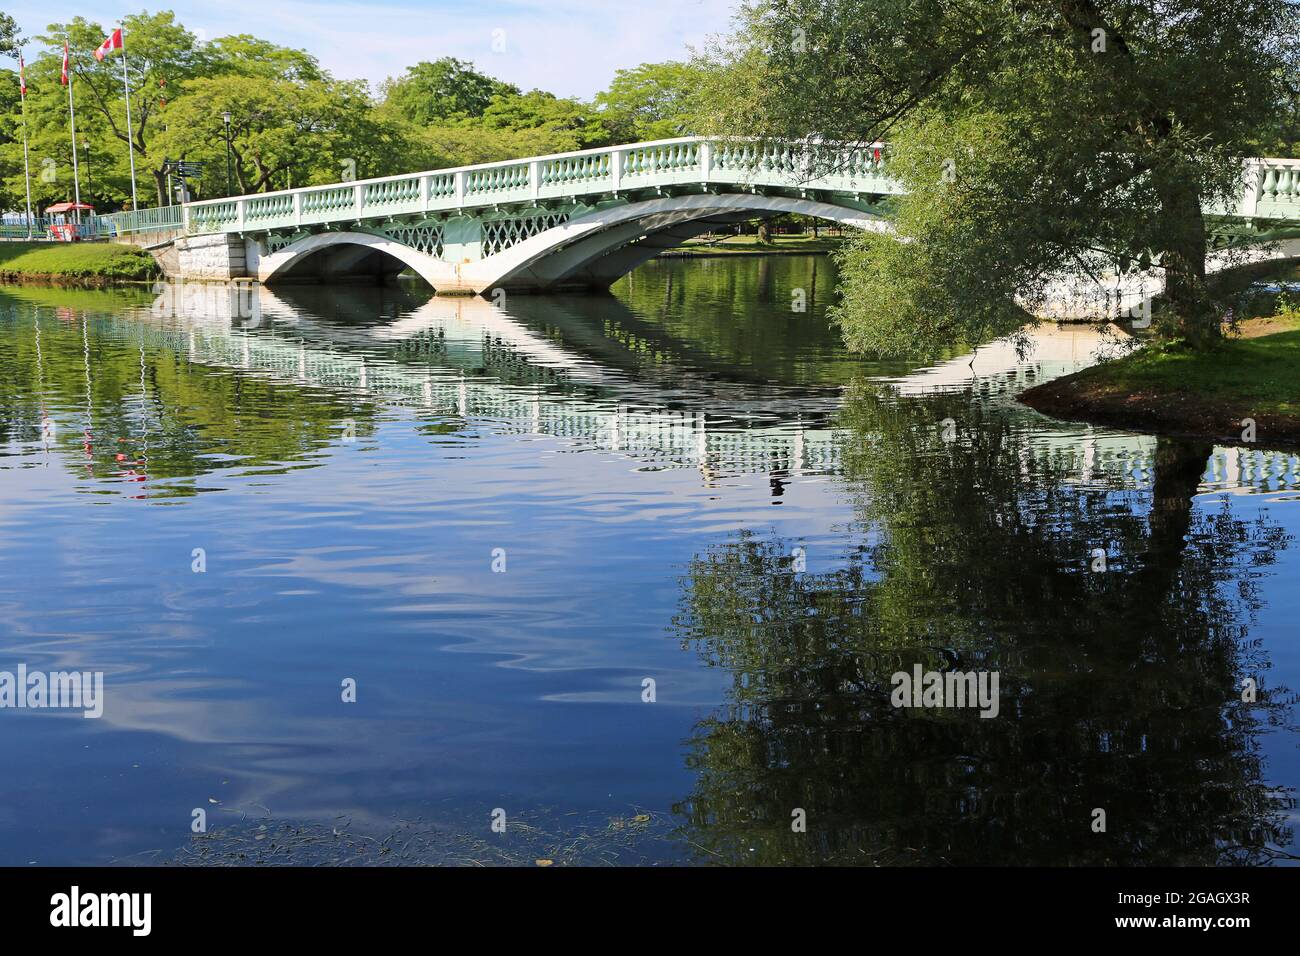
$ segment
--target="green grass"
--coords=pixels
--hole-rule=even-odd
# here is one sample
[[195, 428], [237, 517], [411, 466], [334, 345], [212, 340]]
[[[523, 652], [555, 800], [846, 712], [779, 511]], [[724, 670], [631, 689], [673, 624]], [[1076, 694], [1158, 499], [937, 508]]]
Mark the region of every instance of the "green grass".
[[150, 279], [159, 273], [158, 265], [150, 254], [133, 246], [98, 242], [52, 243], [0, 242], [0, 274], [9, 277], [136, 280]]
[[1126, 357], [1089, 368], [1076, 376], [1080, 389], [1094, 395], [1165, 395], [1191, 398], [1201, 403], [1244, 408], [1256, 412], [1291, 416], [1300, 415], [1300, 312], [1278, 315], [1270, 321], [1283, 330], [1257, 338], [1230, 338], [1212, 350], [1201, 352], [1175, 347], [1148, 346]]

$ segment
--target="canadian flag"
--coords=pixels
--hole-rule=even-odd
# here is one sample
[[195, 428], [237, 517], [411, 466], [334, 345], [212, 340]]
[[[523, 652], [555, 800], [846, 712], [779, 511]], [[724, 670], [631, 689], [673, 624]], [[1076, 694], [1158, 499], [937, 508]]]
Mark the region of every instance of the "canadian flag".
[[69, 52], [67, 43], [65, 40], [61, 74], [61, 85], [67, 86], [69, 82]]
[[27, 89], [25, 78], [25, 64], [23, 58], [20, 53], [19, 59], [20, 73], [20, 95], [25, 96]]
[[113, 50], [123, 48], [122, 30], [120, 28], [115, 30], [101, 45], [95, 52], [95, 56], [98, 61], [102, 61], [107, 54]]

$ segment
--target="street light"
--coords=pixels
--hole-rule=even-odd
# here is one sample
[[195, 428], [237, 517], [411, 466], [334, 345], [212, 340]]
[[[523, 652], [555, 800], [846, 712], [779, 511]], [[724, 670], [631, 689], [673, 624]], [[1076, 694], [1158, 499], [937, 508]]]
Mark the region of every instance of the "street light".
[[226, 152], [226, 179], [227, 195], [232, 195], [232, 176], [231, 153], [231, 123], [232, 115], [228, 110], [222, 113], [225, 132]]

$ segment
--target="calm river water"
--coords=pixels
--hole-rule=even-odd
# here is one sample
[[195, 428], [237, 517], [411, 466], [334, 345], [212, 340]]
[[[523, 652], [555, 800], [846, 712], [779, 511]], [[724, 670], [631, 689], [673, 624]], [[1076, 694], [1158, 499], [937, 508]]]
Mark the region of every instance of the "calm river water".
[[[1051, 421], [1014, 403], [1019, 387], [1087, 364], [1101, 340], [1093, 330], [1042, 328], [1030, 356], [995, 347], [933, 366], [869, 363], [845, 354], [823, 313], [835, 279], [825, 258], [741, 259], [654, 262], [618, 284], [613, 297], [432, 298], [414, 289], [298, 288], [242, 294], [204, 285], [121, 292], [0, 288], [0, 672], [102, 672], [102, 714], [17, 706], [0, 690], [0, 864], [160, 862], [719, 863], [1260, 863], [1296, 855], [1300, 477], [1292, 455], [1175, 442]], [[915, 668], [999, 676], [997, 716], [968, 707], [894, 707], [892, 675]]]

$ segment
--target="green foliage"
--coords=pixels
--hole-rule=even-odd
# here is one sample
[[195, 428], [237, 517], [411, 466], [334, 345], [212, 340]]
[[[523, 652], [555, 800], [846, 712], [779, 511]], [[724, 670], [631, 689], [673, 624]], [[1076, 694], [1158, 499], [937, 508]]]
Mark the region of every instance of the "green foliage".
[[[1206, 232], [1201, 209], [1238, 187], [1240, 158], [1253, 154], [1288, 102], [1288, 81], [1296, 76], [1297, 16], [1287, 0], [1175, 0], [1157, 5], [1135, 0], [1070, 0], [1057, 4], [975, 0], [957, 9], [947, 0], [774, 0], [744, 7], [737, 36], [702, 60], [708, 130], [786, 138], [814, 135], [857, 144], [889, 139], [891, 169], [911, 190], [900, 204], [899, 247], [867, 238], [845, 257], [849, 281], [840, 317], [851, 342], [861, 347], [929, 351], [939, 338], [975, 340], [1009, 326], [1008, 299], [1013, 291], [1032, 304], [1055, 275], [1085, 267], [1114, 269], [1145, 260], [1166, 270], [1171, 333], [1197, 342], [1215, 338], [1223, 308], [1205, 281]], [[904, 315], [887, 314], [893, 302]]]
[[0, 10], [0, 55], [10, 56], [16, 55], [20, 42], [19, 35], [20, 31], [12, 16]]
[[693, 128], [697, 94], [703, 81], [703, 68], [699, 65], [670, 61], [663, 63], [644, 63], [634, 68], [618, 70], [608, 89], [597, 95], [595, 103], [613, 137], [620, 142], [644, 141], [671, 138], [689, 134]]
[[117, 279], [140, 280], [152, 278], [159, 274], [157, 263], [149, 253], [132, 246], [108, 243], [40, 243], [0, 242], [0, 275], [86, 279]]
[[298, 82], [324, 81], [328, 76], [320, 67], [317, 59], [304, 51], [282, 47], [248, 34], [240, 34], [216, 38], [210, 45], [207, 52], [214, 70], [225, 73], [259, 76]]
[[471, 121], [435, 126], [412, 132], [424, 159], [414, 165], [423, 168], [442, 168], [500, 161], [527, 156], [551, 154], [575, 149], [573, 137], [565, 132], [546, 129], [523, 129], [489, 128]]
[[423, 61], [408, 68], [402, 77], [388, 80], [381, 88], [385, 109], [395, 117], [420, 126], [426, 126], [452, 119], [480, 117], [495, 97], [516, 95], [520, 92], [516, 86], [495, 79], [475, 70], [473, 64], [450, 56], [431, 62]]
[[484, 128], [517, 131], [542, 131], [565, 143], [559, 151], [591, 148], [612, 144], [611, 132], [602, 119], [591, 106], [573, 99], [561, 98], [540, 90], [533, 90], [526, 94], [495, 97], [483, 113], [482, 120]]
[[401, 150], [392, 148], [400, 138], [398, 133], [372, 116], [364, 87], [356, 83], [327, 80], [295, 81], [229, 73], [187, 81], [181, 97], [169, 107], [169, 129], [158, 138], [158, 147], [174, 158], [205, 161], [208, 168], [207, 184], [217, 187], [224, 177], [226, 134], [223, 112], [231, 115], [229, 132], [234, 190], [238, 193], [265, 191], [312, 183], [387, 174]]
[[0, 209], [23, 209], [25, 202], [25, 193], [23, 175], [21, 112], [16, 71], [0, 69]]

